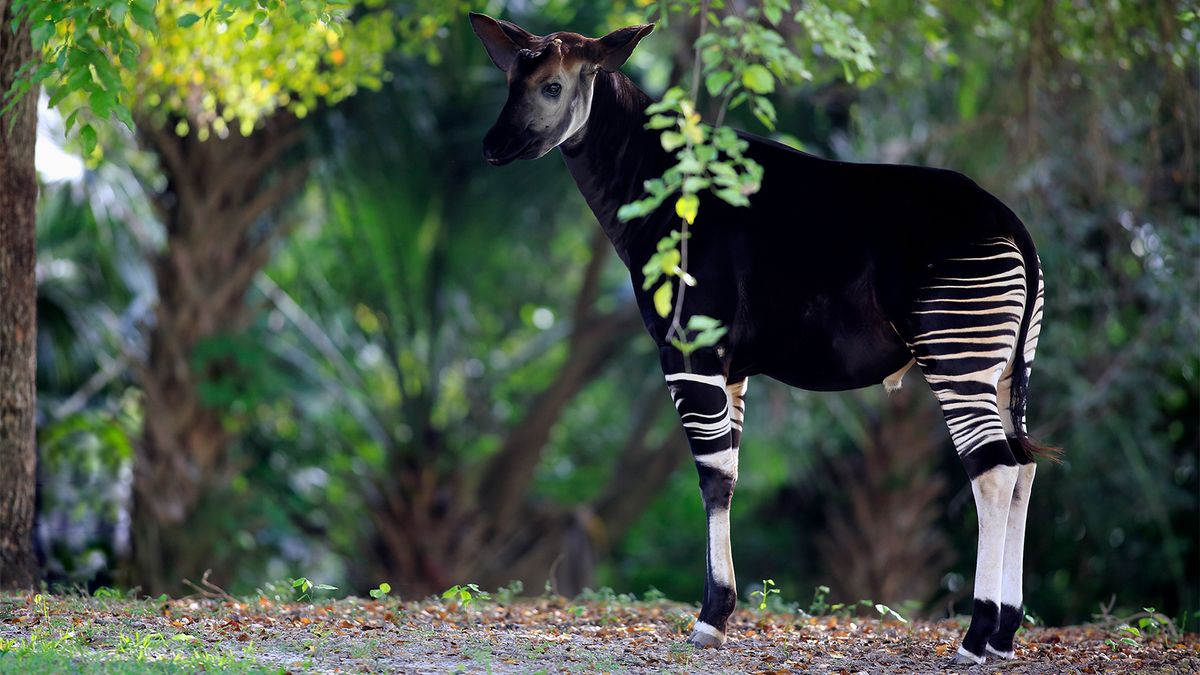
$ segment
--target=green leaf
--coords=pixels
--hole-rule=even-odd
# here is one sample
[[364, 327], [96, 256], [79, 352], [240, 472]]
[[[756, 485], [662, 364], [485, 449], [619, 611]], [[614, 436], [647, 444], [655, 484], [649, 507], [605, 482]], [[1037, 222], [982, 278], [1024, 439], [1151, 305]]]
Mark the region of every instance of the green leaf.
[[677, 118], [661, 114], [657, 114], [652, 116], [646, 126], [648, 129], [663, 129], [673, 127], [677, 125]]
[[767, 94], [773, 92], [775, 87], [775, 79], [771, 72], [764, 66], [760, 64], [752, 64], [742, 74], [742, 82], [745, 87], [754, 92], [760, 94]]
[[750, 202], [747, 197], [738, 190], [734, 188], [724, 188], [715, 192], [716, 196], [731, 205], [736, 206], [748, 206]]
[[92, 155], [97, 145], [98, 139], [96, 130], [89, 124], [85, 124], [80, 130], [80, 139], [83, 146], [84, 154], [85, 158]]
[[655, 309], [659, 316], [665, 318], [671, 313], [672, 307], [673, 290], [671, 282], [669, 280], [662, 283], [652, 296]]
[[693, 338], [692, 343], [695, 347], [707, 347], [715, 345], [719, 342], [720, 338], [724, 336], [727, 332], [727, 328], [723, 327], [719, 327], [713, 329], [702, 331]]
[[135, 124], [130, 111], [128, 107], [122, 104], [118, 103], [113, 106], [113, 112], [118, 119], [131, 131], [135, 131]]
[[96, 117], [101, 120], [107, 119], [116, 103], [115, 98], [112, 93], [99, 89], [92, 92], [89, 97], [89, 105]]
[[711, 96], [717, 96], [723, 91], [725, 87], [732, 79], [733, 75], [727, 71], [716, 71], [711, 73], [706, 77], [705, 82], [706, 88]]
[[694, 315], [690, 317], [686, 327], [691, 330], [708, 330], [720, 327], [720, 323], [717, 319], [703, 315]]
[[763, 125], [769, 129], [774, 130], [777, 117], [776, 110], [769, 98], [754, 96], [753, 112], [755, 116]]
[[681, 261], [681, 254], [678, 249], [672, 248], [656, 256], [661, 256], [659, 262], [659, 266], [663, 273], [669, 275], [673, 276]]
[[664, 150], [671, 152], [685, 145], [685, 139], [682, 133], [670, 131], [664, 131], [661, 135], [660, 142]]
[[763, 8], [764, 15], [772, 24], [776, 25], [782, 20], [782, 11], [776, 6], [768, 5]]
[[185, 28], [193, 25], [199, 21], [201, 17], [194, 13], [188, 12], [179, 16], [176, 21], [177, 26]]
[[30, 31], [30, 34], [33, 44], [35, 50], [40, 50], [55, 33], [55, 24], [50, 21], [42, 21], [33, 26]]

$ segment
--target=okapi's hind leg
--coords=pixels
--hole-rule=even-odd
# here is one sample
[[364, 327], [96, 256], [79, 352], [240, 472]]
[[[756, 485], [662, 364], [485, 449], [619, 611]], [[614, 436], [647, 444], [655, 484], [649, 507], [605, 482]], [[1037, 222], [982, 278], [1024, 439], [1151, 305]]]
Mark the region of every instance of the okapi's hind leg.
[[1009, 406], [1008, 396], [999, 396], [1000, 383], [1013, 363], [1026, 298], [1024, 264], [1018, 248], [1008, 239], [997, 238], [968, 245], [934, 265], [926, 284], [920, 288], [907, 322], [904, 336], [940, 404], [950, 435], [970, 478], [979, 520], [978, 552], [971, 623], [953, 663], [984, 663], [988, 642], [1001, 626], [1006, 571], [1020, 568], [1005, 564], [1021, 552], [1005, 550], [1010, 531], [1024, 531], [1024, 512], [1010, 513], [1022, 472], [1009, 440], [1012, 422], [1000, 412]]
[[727, 622], [735, 607], [737, 593], [730, 541], [729, 516], [732, 496], [737, 479], [739, 446], [744, 408], [745, 379], [728, 384], [716, 355], [694, 354], [690, 360], [690, 372], [684, 367], [679, 352], [670, 346], [661, 352], [667, 385], [687, 436], [698, 472], [707, 521], [706, 574], [702, 607], [689, 642], [698, 648], [721, 647], [726, 640]]
[[[1023, 619], [1023, 552], [1028, 508], [1032, 485], [1036, 471], [1034, 460], [1026, 450], [1016, 433], [1027, 434], [1024, 406], [1017, 406], [1018, 410], [1011, 409], [1013, 368], [1009, 368], [1001, 380], [998, 390], [1001, 417], [1011, 450], [1020, 467], [1010, 504], [1005, 537], [999, 626], [988, 639], [986, 649], [988, 653], [1003, 659], [1014, 659], [1014, 639]], [[1039, 335], [1042, 318], [1044, 288], [1039, 271], [1038, 293], [1034, 301], [1033, 311], [1023, 347], [1024, 353], [1025, 382], [1028, 383]]]

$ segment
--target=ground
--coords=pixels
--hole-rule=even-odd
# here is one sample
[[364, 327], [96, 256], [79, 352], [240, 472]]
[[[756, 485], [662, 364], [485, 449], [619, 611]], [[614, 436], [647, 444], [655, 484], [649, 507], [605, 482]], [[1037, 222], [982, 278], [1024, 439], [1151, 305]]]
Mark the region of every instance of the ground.
[[[923, 622], [838, 615], [816, 616], [740, 609], [731, 624], [729, 644], [719, 650], [694, 651], [685, 641], [696, 608], [667, 601], [635, 602], [616, 596], [573, 601], [561, 598], [481, 600], [476, 598], [402, 603], [388, 598], [290, 602], [269, 597], [132, 600], [107, 592], [102, 597], [21, 595], [0, 595], [0, 673], [199, 671], [473, 673], [732, 673], [909, 673], [941, 672], [955, 650], [966, 620]], [[1059, 628], [1033, 627], [1020, 632], [1017, 661], [948, 669], [960, 673], [1086, 673], [1107, 672], [1200, 673], [1200, 635], [1179, 633], [1144, 621], [1141, 632], [1109, 624]]]

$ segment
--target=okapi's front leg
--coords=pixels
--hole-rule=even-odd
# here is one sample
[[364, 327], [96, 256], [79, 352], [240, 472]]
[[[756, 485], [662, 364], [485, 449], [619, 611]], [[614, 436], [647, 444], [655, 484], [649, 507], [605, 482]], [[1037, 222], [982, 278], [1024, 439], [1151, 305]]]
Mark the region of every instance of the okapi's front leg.
[[691, 372], [668, 366], [679, 365], [678, 352], [672, 355], [664, 352], [663, 359], [668, 387], [686, 433], [698, 471], [707, 520], [706, 582], [702, 607], [690, 641], [698, 648], [719, 647], [726, 641], [726, 623], [736, 604], [736, 584], [730, 543], [729, 516], [731, 501], [738, 474], [738, 453], [744, 407], [745, 379], [728, 384], [716, 355], [692, 355]]

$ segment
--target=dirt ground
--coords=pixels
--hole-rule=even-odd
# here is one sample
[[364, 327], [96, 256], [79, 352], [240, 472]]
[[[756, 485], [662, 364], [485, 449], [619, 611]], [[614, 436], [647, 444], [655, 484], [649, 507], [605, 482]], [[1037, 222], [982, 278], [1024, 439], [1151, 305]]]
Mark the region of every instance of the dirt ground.
[[160, 664], [184, 671], [476, 673], [927, 673], [947, 671], [970, 673], [1195, 673], [1200, 672], [1200, 636], [1174, 634], [1162, 629], [1134, 632], [1115, 625], [1028, 629], [1020, 632], [1016, 660], [969, 667], [947, 668], [966, 620], [906, 623], [842, 616], [810, 617], [739, 610], [732, 623], [729, 643], [720, 650], [695, 651], [685, 642], [695, 609], [672, 602], [579, 602], [558, 598], [497, 603], [477, 601], [468, 606], [432, 600], [419, 603], [349, 599], [311, 604], [255, 599], [122, 600], [64, 596], [0, 596], [0, 672], [52, 672], [66, 667], [87, 671], [135, 670]]

